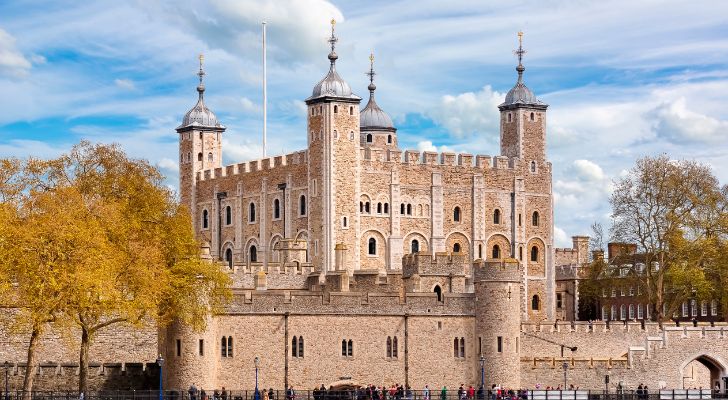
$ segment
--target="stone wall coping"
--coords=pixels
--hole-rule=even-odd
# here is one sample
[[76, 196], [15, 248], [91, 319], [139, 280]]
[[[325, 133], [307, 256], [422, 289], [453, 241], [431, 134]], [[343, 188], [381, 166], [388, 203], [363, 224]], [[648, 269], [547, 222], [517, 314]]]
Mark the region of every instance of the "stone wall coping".
[[275, 156], [233, 164], [222, 167], [197, 172], [195, 180], [200, 181], [211, 180], [250, 173], [254, 172], [271, 170], [276, 169], [282, 169], [288, 166], [306, 164], [308, 155], [308, 150], [301, 150], [288, 154]]
[[442, 152], [421, 151], [414, 149], [406, 149], [400, 150], [390, 149], [386, 150], [386, 157], [381, 153], [385, 150], [377, 148], [375, 151], [362, 151], [362, 159], [365, 161], [382, 161], [399, 162], [403, 164], [412, 164], [443, 166], [450, 166], [483, 169], [514, 169], [519, 166], [520, 160], [516, 158], [510, 158], [503, 156], [479, 155], [475, 155], [468, 153]]

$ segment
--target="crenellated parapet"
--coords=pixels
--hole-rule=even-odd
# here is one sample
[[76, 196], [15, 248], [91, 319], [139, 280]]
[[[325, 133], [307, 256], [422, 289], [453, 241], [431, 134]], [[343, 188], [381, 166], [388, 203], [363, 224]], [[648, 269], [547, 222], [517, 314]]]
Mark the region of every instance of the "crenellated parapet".
[[408, 278], [414, 275], [424, 276], [431, 275], [439, 275], [443, 276], [456, 275], [466, 275], [468, 269], [465, 255], [458, 253], [452, 253], [446, 252], [436, 253], [433, 260], [432, 253], [424, 252], [418, 252], [405, 255], [402, 259], [402, 273], [404, 278]]
[[271, 171], [275, 169], [281, 169], [288, 166], [307, 165], [308, 150], [304, 150], [293, 153], [272, 157], [254, 160], [248, 162], [233, 164], [218, 168], [201, 171], [197, 172], [196, 181], [204, 181], [240, 175], [242, 177], [247, 174], [264, 171]]

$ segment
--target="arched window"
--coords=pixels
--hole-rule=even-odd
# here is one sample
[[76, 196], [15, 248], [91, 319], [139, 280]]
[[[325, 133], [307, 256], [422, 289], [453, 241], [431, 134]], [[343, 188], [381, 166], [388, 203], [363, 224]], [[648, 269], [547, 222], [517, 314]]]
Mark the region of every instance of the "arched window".
[[201, 152], [199, 153], [198, 154], [198, 161], [202, 161], [203, 159], [203, 153]]
[[232, 213], [231, 206], [226, 206], [225, 211], [225, 221], [226, 225], [231, 225], [232, 223]]
[[534, 173], [536, 172], [536, 163], [535, 161], [531, 161], [530, 168], [531, 172]]
[[221, 339], [221, 357], [227, 357], [227, 338], [223, 336]]
[[204, 209], [202, 213], [202, 225], [203, 229], [205, 229], [209, 228], [209, 215], [208, 210]]
[[392, 341], [391, 337], [387, 337], [386, 344], [386, 357], [391, 358], [392, 356]]
[[297, 357], [298, 355], [298, 340], [296, 336], [293, 336], [292, 341], [292, 357]]
[[233, 357], [233, 338], [230, 336], [228, 336], [227, 339], [227, 357]]
[[228, 268], [233, 269], [233, 254], [231, 249], [229, 247], [225, 252], [225, 260], [228, 264]]
[[442, 290], [440, 286], [438, 285], [436, 285], [433, 290], [437, 297], [437, 301], [442, 301]]
[[257, 247], [254, 245], [250, 247], [249, 254], [250, 258], [250, 262], [257, 262]]
[[455, 358], [459, 357], [459, 340], [456, 336], [456, 338], [454, 338], [453, 347], [453, 354]]
[[465, 340], [462, 336], [460, 339], [460, 358], [465, 358]]
[[213, 154], [214, 153], [210, 152], [208, 154], [208, 162], [212, 162], [213, 160]]
[[519, 246], [519, 260], [523, 260], [523, 247], [521, 246]]
[[532, 298], [531, 305], [531, 309], [536, 311], [540, 310], [541, 306], [540, 299], [538, 295], [533, 295]]
[[403, 215], [405, 214], [405, 205], [406, 204], [402, 203], [400, 209], [400, 214]]
[[499, 209], [495, 209], [493, 213], [493, 223], [496, 224], [500, 224], [501, 214]]
[[622, 320], [626, 319], [626, 307], [623, 303], [620, 307], [620, 319]]
[[255, 211], [255, 203], [250, 203], [249, 206], [249, 222], [255, 222], [256, 218]]
[[478, 258], [481, 259], [483, 258], [482, 249], [482, 244], [479, 244], [478, 247]]
[[407, 215], [412, 215], [412, 206], [411, 204], [407, 204]]
[[388, 135], [387, 139], [387, 143], [390, 144], [392, 143], [392, 135]]
[[366, 138], [366, 142], [368, 143], [372, 143], [373, 139], [373, 138], [372, 134], [367, 134]]
[[349, 357], [353, 357], [353, 342], [350, 338], [348, 341], [348, 352], [347, 356]]
[[299, 337], [298, 352], [298, 357], [300, 358], [304, 357], [304, 339], [301, 335], [301, 337]]
[[539, 214], [536, 210], [532, 215], [532, 225], [534, 226], [538, 226], [540, 221], [539, 220]]
[[368, 201], [364, 203], [364, 209], [366, 213], [370, 213], [370, 201], [369, 203]]
[[501, 257], [500, 252], [500, 248], [498, 245], [494, 245], [492, 249], [492, 258], [494, 259], [498, 259]]
[[389, 212], [389, 207], [388, 203], [384, 203], [384, 214], [388, 214]]
[[629, 319], [634, 319], [635, 317], [635, 312], [634, 305], [632, 304], [630, 304], [628, 309], [629, 315], [628, 313]]
[[354, 108], [355, 107], [351, 106], [350, 105], [349, 110], [350, 115], [353, 115], [354, 113]]
[[415, 239], [411, 241], [411, 253], [415, 253], [419, 252], [419, 241]]
[[458, 243], [454, 243], [453, 248], [453, 252], [455, 253], [459, 253], [461, 250], [461, 245]]
[[617, 318], [616, 310], [616, 306], [614, 305], [612, 305], [610, 311], [610, 320], [616, 320]]
[[368, 243], [368, 254], [371, 255], [376, 255], [376, 239], [374, 238], [369, 238]]
[[305, 216], [307, 211], [306, 208], [306, 199], [305, 195], [301, 195], [299, 199], [299, 215], [301, 216]]
[[338, 106], [336, 105], [334, 105], [334, 110], [333, 108], [334, 112], [333, 110], [334, 113], [338, 113]]
[[381, 203], [377, 203], [377, 213], [380, 214], [382, 213], [382, 203], [380, 202]]
[[364, 211], [364, 203], [360, 201], [360, 213], [363, 213]]
[[394, 338], [393, 336], [392, 347], [392, 357], [394, 358], [398, 358], [398, 341], [396, 335]]
[[530, 120], [533, 121], [535, 120], [535, 115], [532, 111], [530, 114]]
[[511, 113], [508, 113], [507, 116], [507, 121], [510, 122], [512, 121], [512, 117]]
[[279, 199], [275, 199], [273, 203], [273, 218], [275, 219], [279, 219], [280, 217], [280, 201]]
[[346, 357], [347, 355], [347, 343], [345, 339], [342, 340], [341, 352], [342, 356]]
[[423, 208], [421, 204], [417, 204], [419, 205], [416, 205], [416, 215], [418, 216], [422, 216], [423, 214]]
[[531, 251], [531, 261], [533, 262], [537, 262], [538, 260], [538, 256], [539, 250], [537, 246], [532, 246]]
[[460, 222], [461, 218], [461, 212], [460, 207], [455, 207], [453, 213], [453, 220], [456, 222]]

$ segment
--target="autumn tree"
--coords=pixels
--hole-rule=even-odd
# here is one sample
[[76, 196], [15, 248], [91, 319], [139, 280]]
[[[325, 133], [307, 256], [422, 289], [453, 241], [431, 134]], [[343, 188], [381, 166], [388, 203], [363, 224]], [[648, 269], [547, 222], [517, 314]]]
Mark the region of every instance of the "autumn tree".
[[[56, 249], [62, 255], [77, 255], [78, 259], [67, 257], [67, 262], [58, 268], [63, 275], [58, 291], [63, 298], [62, 305], [50, 313], [55, 319], [62, 318], [80, 329], [79, 390], [86, 394], [88, 390], [89, 347], [98, 331], [116, 324], [146, 325], [152, 322], [163, 325], [177, 319], [199, 328], [204, 327], [205, 316], [218, 310], [230, 295], [228, 276], [215, 265], [204, 262], [198, 256], [199, 246], [193, 235], [189, 212], [177, 202], [173, 194], [164, 184], [162, 175], [145, 161], [130, 159], [116, 146], [94, 145], [83, 141], [69, 153], [53, 160], [45, 161], [29, 160], [19, 174], [31, 189], [20, 204], [35, 203], [37, 198], [47, 198], [68, 207], [45, 213], [50, 218], [58, 217], [73, 226], [80, 225], [78, 229], [65, 229], [62, 225], [55, 228], [69, 237], [68, 247]], [[16, 245], [14, 251], [21, 256], [30, 251], [29, 247]], [[75, 241], [85, 240], [90, 239], [83, 246]], [[24, 306], [26, 298], [17, 301]], [[25, 269], [17, 265], [17, 271]]]
[[663, 156], [641, 158], [627, 175], [618, 180], [610, 200], [613, 212], [612, 238], [616, 241], [636, 244], [645, 266], [643, 272], [635, 275], [653, 312], [653, 317], [660, 322], [675, 312], [686, 299], [708, 297], [715, 284], [709, 279], [708, 272], [716, 268], [714, 246], [722, 240], [720, 230], [721, 219], [725, 219], [725, 190], [721, 190], [718, 180], [707, 166], [694, 161], [675, 161]]

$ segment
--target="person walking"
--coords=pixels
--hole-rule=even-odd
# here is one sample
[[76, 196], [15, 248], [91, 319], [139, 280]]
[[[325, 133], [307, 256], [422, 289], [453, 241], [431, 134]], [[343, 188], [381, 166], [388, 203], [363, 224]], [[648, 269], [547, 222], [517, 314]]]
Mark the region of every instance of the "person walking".
[[423, 400], [430, 400], [430, 390], [428, 385], [426, 384], [423, 390]]
[[440, 395], [440, 400], [447, 400], [447, 387], [445, 386], [443, 386]]
[[197, 400], [198, 389], [197, 388], [193, 382], [188, 390], [188, 392], [190, 400]]

